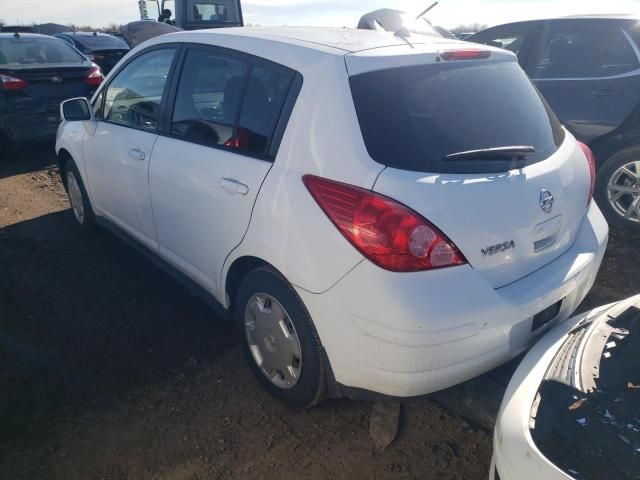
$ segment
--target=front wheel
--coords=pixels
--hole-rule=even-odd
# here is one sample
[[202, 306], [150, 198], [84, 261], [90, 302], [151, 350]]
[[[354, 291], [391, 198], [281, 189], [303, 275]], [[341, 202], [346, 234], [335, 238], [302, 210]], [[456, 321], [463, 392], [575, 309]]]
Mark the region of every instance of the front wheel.
[[95, 219], [82, 179], [74, 162], [70, 159], [65, 167], [64, 178], [71, 207], [75, 220], [82, 230], [86, 233], [92, 232], [95, 226]]
[[607, 160], [600, 169], [597, 179], [596, 198], [598, 204], [602, 210], [609, 223], [621, 228], [629, 229], [640, 232], [640, 148], [634, 148], [617, 153]]
[[320, 340], [307, 310], [291, 285], [274, 268], [262, 267], [249, 273], [242, 282], [236, 298], [234, 313], [235, 320], [240, 329], [243, 340], [243, 349], [248, 362], [260, 384], [273, 396], [291, 408], [308, 408], [321, 401], [324, 396], [326, 387], [325, 370], [322, 358]]

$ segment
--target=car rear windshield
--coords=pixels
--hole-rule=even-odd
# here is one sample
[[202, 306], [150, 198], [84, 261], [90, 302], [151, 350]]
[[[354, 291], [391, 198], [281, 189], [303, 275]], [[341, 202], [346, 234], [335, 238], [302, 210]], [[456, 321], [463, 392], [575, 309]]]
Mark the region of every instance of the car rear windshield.
[[87, 61], [84, 57], [62, 40], [53, 38], [15, 38], [13, 37], [0, 39], [0, 67], [8, 68], [31, 67], [41, 67], [53, 64], [74, 64], [79, 65]]
[[[456, 62], [406, 67], [370, 72], [351, 77], [350, 84], [363, 137], [369, 154], [375, 161], [390, 167], [413, 171], [439, 173], [484, 173], [506, 171], [541, 161], [555, 153], [564, 139], [564, 130], [546, 103], [515, 61], [472, 63], [473, 61]], [[494, 157], [483, 155], [475, 157], [445, 158], [456, 153], [516, 146], [534, 147], [535, 151], [516, 164], [503, 155]]]
[[94, 51], [98, 50], [121, 49], [129, 49], [128, 45], [120, 38], [109, 36], [98, 36], [82, 35], [84, 36], [71, 37], [78, 45], [82, 45], [88, 50]]

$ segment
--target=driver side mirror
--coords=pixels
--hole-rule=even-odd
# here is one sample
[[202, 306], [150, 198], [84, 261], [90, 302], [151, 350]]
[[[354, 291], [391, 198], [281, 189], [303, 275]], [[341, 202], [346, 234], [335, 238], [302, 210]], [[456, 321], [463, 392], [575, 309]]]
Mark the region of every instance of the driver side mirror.
[[93, 113], [90, 105], [87, 99], [83, 97], [79, 97], [64, 101], [60, 106], [60, 114], [63, 121], [85, 121], [93, 119]]

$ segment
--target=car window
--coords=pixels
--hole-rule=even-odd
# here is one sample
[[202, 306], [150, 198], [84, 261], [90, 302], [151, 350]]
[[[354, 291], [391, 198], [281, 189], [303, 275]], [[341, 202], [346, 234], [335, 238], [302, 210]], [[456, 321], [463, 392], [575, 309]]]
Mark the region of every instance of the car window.
[[121, 49], [129, 50], [129, 47], [124, 40], [113, 36], [101, 35], [85, 35], [77, 37], [76, 42], [82, 45], [84, 49], [92, 51], [98, 50]]
[[103, 89], [97, 97], [92, 106], [93, 110], [94, 119], [98, 120], [102, 119], [103, 109], [104, 90]]
[[539, 59], [531, 71], [531, 76], [536, 79], [593, 78], [613, 76], [623, 74], [638, 69], [640, 65], [636, 54], [622, 28], [616, 25], [603, 25], [590, 22], [578, 22], [567, 24], [560, 22], [551, 25], [549, 33], [544, 43]]
[[536, 151], [526, 159], [530, 163], [544, 160], [553, 154], [564, 139], [564, 131], [554, 114], [516, 62], [503, 61], [494, 63], [454, 62], [388, 69], [351, 76], [350, 83], [357, 114], [364, 141], [370, 156], [377, 162], [390, 167], [410, 171], [440, 173], [490, 172], [497, 165], [490, 156], [481, 156], [465, 161], [447, 159], [450, 155], [463, 152], [511, 146], [532, 146]]
[[244, 98], [237, 135], [234, 147], [251, 154], [261, 156], [265, 154], [267, 148], [286, 98], [293, 76], [292, 74], [277, 71], [260, 66], [254, 66], [251, 73]]
[[188, 52], [180, 78], [171, 127], [171, 133], [188, 141], [209, 146], [233, 147], [234, 128], [237, 122], [239, 108], [246, 82], [248, 67], [246, 62], [200, 49], [193, 49]]
[[121, 70], [109, 85], [106, 91], [106, 97], [103, 118], [108, 121], [128, 126], [150, 130], [157, 129], [160, 116], [160, 107], [169, 73], [175, 54], [175, 48], [169, 48], [148, 52], [135, 59]]
[[71, 65], [75, 64], [78, 65], [88, 61], [67, 43], [61, 39], [49, 37], [39, 38], [21, 36], [20, 38], [13, 37], [0, 39], [0, 66], [7, 67], [24, 67], [52, 65], [59, 64]]
[[520, 55], [527, 39], [527, 35], [531, 27], [525, 24], [520, 25], [509, 25], [488, 30], [471, 36], [469, 39], [471, 41], [509, 50], [517, 55]]

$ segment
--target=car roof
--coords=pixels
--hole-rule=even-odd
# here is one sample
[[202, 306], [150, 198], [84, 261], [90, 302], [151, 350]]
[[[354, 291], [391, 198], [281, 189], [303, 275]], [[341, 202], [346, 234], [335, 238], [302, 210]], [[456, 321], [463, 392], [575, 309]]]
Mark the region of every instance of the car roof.
[[[17, 34], [21, 38], [31, 38], [48, 39], [52, 38], [51, 36], [42, 34], [32, 33], [23, 33], [21, 32]], [[12, 32], [3, 32], [5, 33], [0, 33], [0, 39], [3, 38], [16, 38], [16, 34]]]
[[207, 39], [212, 35], [220, 35], [269, 40], [284, 44], [288, 44], [326, 51], [332, 49], [341, 54], [358, 52], [373, 49], [395, 46], [408, 46], [408, 41], [414, 44], [430, 44], [451, 43], [453, 40], [422, 35], [412, 34], [407, 40], [388, 32], [348, 28], [306, 27], [234, 27], [230, 28], [203, 30], [170, 34], [174, 37], [180, 35], [200, 35]]
[[627, 20], [632, 19], [640, 20], [640, 15], [636, 13], [629, 13], [625, 14], [591, 14], [573, 15], [562, 18], [573, 19], [602, 19], [623, 20]]
[[113, 35], [108, 34], [100, 32], [77, 32], [70, 31], [66, 32], [62, 32], [54, 34], [56, 35], [61, 35], [79, 37], [88, 37], [86, 36], [95, 37], [113, 37]]

